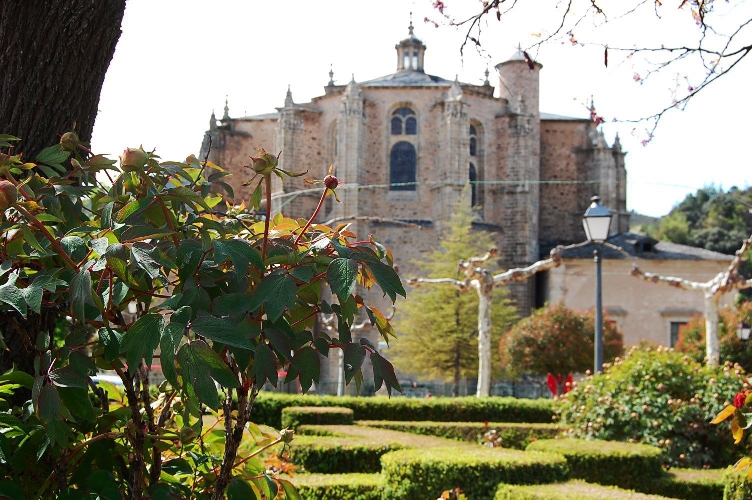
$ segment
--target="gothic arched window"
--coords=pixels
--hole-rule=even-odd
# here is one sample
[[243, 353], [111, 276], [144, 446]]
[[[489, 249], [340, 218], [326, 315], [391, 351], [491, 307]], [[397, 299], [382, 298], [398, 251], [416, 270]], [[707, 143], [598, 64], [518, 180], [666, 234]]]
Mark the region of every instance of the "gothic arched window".
[[477, 176], [477, 172], [474, 164], [470, 162], [469, 167], [469, 181], [471, 188], [471, 207], [475, 207], [478, 206], [478, 199], [477, 195], [478, 193]]
[[410, 108], [404, 106], [399, 108], [392, 113], [391, 124], [391, 135], [401, 135], [403, 132], [409, 135], [413, 135], [417, 134], [417, 122], [414, 111]]
[[416, 180], [416, 149], [410, 142], [400, 141], [393, 145], [390, 154], [390, 190], [397, 190], [412, 191], [416, 190], [415, 182]]

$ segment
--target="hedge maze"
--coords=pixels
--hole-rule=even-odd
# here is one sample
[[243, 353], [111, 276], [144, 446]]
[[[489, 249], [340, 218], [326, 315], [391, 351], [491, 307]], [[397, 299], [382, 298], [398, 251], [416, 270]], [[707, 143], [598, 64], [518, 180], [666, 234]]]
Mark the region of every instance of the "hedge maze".
[[401, 398], [325, 398], [313, 396], [261, 394], [256, 403], [256, 422], [271, 425], [278, 422], [297, 430], [290, 447], [290, 460], [299, 467], [292, 479], [303, 499], [352, 500], [436, 500], [445, 491], [459, 487], [469, 500], [567, 499], [654, 500], [667, 498], [721, 500], [724, 496], [724, 484], [733, 484], [737, 478], [720, 470], [664, 470], [661, 450], [647, 445], [616, 442], [556, 439], [557, 427], [551, 423], [553, 402], [496, 398], [472, 399], [463, 407], [463, 398], [420, 400]]

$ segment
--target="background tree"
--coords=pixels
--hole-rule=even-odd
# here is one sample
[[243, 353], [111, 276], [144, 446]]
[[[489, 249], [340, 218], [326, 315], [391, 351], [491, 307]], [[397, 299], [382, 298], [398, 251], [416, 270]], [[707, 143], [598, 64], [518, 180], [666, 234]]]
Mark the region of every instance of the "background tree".
[[[453, 395], [459, 395], [459, 385], [462, 377], [476, 377], [478, 370], [478, 298], [476, 294], [462, 293], [453, 287], [443, 286], [414, 287], [408, 300], [401, 305], [396, 315], [395, 326], [399, 337], [388, 350], [398, 370], [424, 377], [451, 380], [453, 384]], [[460, 203], [455, 208], [453, 216], [436, 249], [431, 252], [424, 261], [418, 263], [422, 274], [431, 277], [459, 276], [458, 262], [483, 253], [491, 244], [491, 236], [486, 232], [472, 231], [472, 214], [469, 204]], [[505, 293], [498, 293], [494, 299], [492, 336], [497, 341], [516, 318], [515, 309]]]
[[752, 188], [740, 189], [733, 187], [727, 191], [711, 186], [698, 190], [696, 194], [689, 194], [655, 225], [650, 225], [642, 229], [656, 239], [699, 247], [728, 254], [734, 254], [748, 235], [752, 233]]
[[[43, 148], [57, 142], [62, 134], [74, 128], [81, 140], [88, 142], [91, 137], [103, 82], [121, 32], [120, 28], [125, 8], [125, 0], [72, 0], [61, 2], [54, 0], [41, 0], [30, 2], [22, 0], [0, 2], [0, 65], [3, 69], [0, 75], [0, 120], [3, 132], [23, 139], [14, 150], [14, 155], [23, 152], [26, 161], [33, 161]], [[143, 75], [142, 69], [134, 68], [134, 79]]]
[[711, 366], [718, 365], [720, 361], [719, 340], [719, 300], [724, 294], [734, 290], [742, 290], [752, 288], [752, 279], [746, 279], [740, 272], [740, 267], [744, 261], [744, 256], [752, 243], [751, 235], [736, 252], [734, 257], [726, 270], [718, 273], [715, 277], [706, 282], [695, 282], [678, 277], [657, 275], [652, 273], [643, 272], [637, 265], [633, 263], [632, 276], [654, 283], [660, 283], [686, 290], [702, 291], [704, 298], [704, 310], [706, 326], [706, 348], [707, 364]]
[[[752, 302], [745, 301], [732, 308], [725, 308], [719, 312], [719, 320], [718, 331], [720, 358], [722, 362], [738, 363], [748, 373], [752, 367], [752, 351], [749, 347], [749, 342], [739, 339], [737, 333], [737, 325], [741, 322], [752, 325]], [[705, 318], [701, 315], [696, 315], [685, 325], [681, 327], [675, 349], [680, 352], [687, 353], [700, 363], [704, 362], [706, 357]]]
[[[530, 316], [520, 321], [502, 337], [498, 345], [501, 363], [505, 371], [511, 375], [519, 375], [526, 373], [541, 375], [551, 374], [555, 376], [562, 375], [564, 380], [569, 373], [583, 373], [593, 367], [594, 351], [594, 330], [595, 320], [593, 311], [584, 312], [572, 310], [560, 302], [555, 305], [539, 309]], [[604, 324], [604, 361], [609, 362], [623, 353], [623, 336], [614, 323], [605, 319]]]
[[[525, 22], [515, 15], [524, 11], [532, 3], [539, 12], [544, 10], [558, 14], [547, 17], [535, 16], [536, 24], [530, 28], [540, 39], [523, 50], [526, 58], [531, 66], [539, 49], [549, 43], [562, 43], [574, 46], [593, 46], [602, 48], [603, 56], [600, 62], [607, 67], [627, 63], [636, 69], [632, 77], [636, 83], [641, 84], [662, 74], [673, 82], [666, 103], [647, 116], [631, 117], [625, 121], [647, 121], [649, 125], [646, 141], [650, 139], [661, 118], [667, 111], [677, 108], [681, 109], [695, 96], [718, 79], [732, 71], [752, 52], [752, 20], [733, 11], [745, 3], [741, 0], [722, 2], [710, 0], [689, 0], [665, 5], [659, 0], [630, 0], [618, 2], [604, 2], [597, 0], [571, 0], [561, 3], [524, 2], [516, 0], [483, 0], [468, 14], [458, 0], [448, 1], [437, 0], [433, 3], [444, 23], [466, 30], [466, 38], [461, 50], [469, 43], [482, 50], [482, 36], [485, 29], [502, 29], [509, 24]], [[644, 16], [655, 17], [665, 29], [657, 37], [652, 30], [644, 30]], [[625, 45], [615, 36], [631, 26], [637, 41]]]

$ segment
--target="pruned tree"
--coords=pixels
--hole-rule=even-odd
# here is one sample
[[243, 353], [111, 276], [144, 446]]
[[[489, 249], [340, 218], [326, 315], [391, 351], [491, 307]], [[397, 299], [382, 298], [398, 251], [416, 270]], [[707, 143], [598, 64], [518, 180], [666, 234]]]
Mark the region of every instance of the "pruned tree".
[[[573, 310], [561, 302], [555, 305], [539, 309], [530, 316], [517, 323], [502, 339], [499, 344], [499, 354], [502, 363], [510, 374], [515, 375], [526, 373], [560, 376], [557, 394], [562, 394], [567, 375], [573, 373], [582, 373], [592, 368], [594, 353], [594, 337], [595, 315], [593, 311], [586, 312]], [[610, 361], [623, 352], [623, 336], [618, 330], [613, 322], [606, 321], [604, 325], [604, 360]]]
[[718, 365], [720, 361], [720, 355], [718, 331], [719, 321], [719, 301], [723, 295], [733, 290], [752, 288], [752, 279], [747, 279], [739, 273], [739, 268], [744, 260], [744, 255], [752, 244], [752, 236], [750, 236], [736, 252], [734, 257], [726, 270], [719, 273], [713, 278], [706, 282], [695, 282], [678, 277], [664, 276], [642, 271], [637, 264], [633, 264], [631, 275], [652, 283], [660, 283], [686, 290], [701, 291], [704, 296], [704, 310], [706, 326], [706, 345], [707, 365], [712, 366]]
[[491, 372], [491, 347], [492, 305], [494, 287], [502, 285], [515, 281], [524, 281], [535, 274], [560, 265], [562, 247], [557, 247], [551, 250], [550, 257], [523, 268], [516, 268], [494, 275], [483, 265], [498, 254], [498, 248], [492, 247], [484, 256], [471, 258], [465, 261], [460, 261], [459, 268], [465, 275], [465, 280], [449, 278], [416, 278], [409, 280], [409, 285], [430, 284], [448, 284], [453, 286], [462, 293], [475, 290], [479, 298], [478, 313], [478, 383], [476, 397], [482, 397], [488, 396], [490, 392]]
[[[721, 2], [710, 0], [687, 0], [665, 5], [659, 0], [630, 0], [608, 3], [597, 0], [567, 0], [566, 2], [534, 3], [535, 12], [552, 12], [551, 16], [535, 15], [529, 31], [538, 35], [538, 41], [523, 48], [526, 59], [531, 66], [538, 52], [545, 44], [558, 43], [574, 46], [595, 46], [603, 50], [602, 63], [605, 67], [628, 63], [634, 67], [633, 80], [639, 85], [661, 73], [670, 76], [673, 83], [667, 102], [647, 116], [629, 117], [624, 122], [648, 121], [646, 141], [650, 139], [663, 115], [673, 109], [683, 109], [689, 101], [717, 80], [733, 71], [752, 52], [752, 21], [743, 10], [744, 2], [740, 0]], [[457, 1], [434, 1], [440, 23], [466, 30], [461, 52], [469, 44], [481, 50], [484, 31], [526, 22], [518, 16], [532, 3], [516, 0], [482, 0], [469, 12]], [[643, 23], [648, 16], [666, 27], [661, 36], [654, 36], [654, 30], [646, 30]], [[627, 23], [632, 29], [634, 43], [625, 44], [617, 38]], [[438, 27], [439, 22], [427, 19]]]

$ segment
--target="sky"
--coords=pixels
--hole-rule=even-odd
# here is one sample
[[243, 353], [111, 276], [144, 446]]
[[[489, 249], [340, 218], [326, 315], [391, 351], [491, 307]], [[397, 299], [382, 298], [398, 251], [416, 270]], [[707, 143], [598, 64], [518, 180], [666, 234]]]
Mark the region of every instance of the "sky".
[[[556, 28], [562, 9], [559, 0], [526, 2], [501, 24], [490, 21], [483, 28], [481, 53], [469, 46], [460, 54], [465, 31], [444, 24], [437, 28], [423, 19], [442, 20], [430, 0], [321, 0], [317, 1], [219, 0], [128, 0], [120, 39], [104, 83], [91, 147], [95, 152], [117, 155], [125, 148], [141, 145], [168, 160], [180, 160], [198, 152], [213, 109], [220, 118], [227, 98], [230, 117], [268, 113], [283, 105], [288, 84], [295, 102], [302, 103], [322, 94], [332, 68], [336, 84], [371, 79], [396, 72], [396, 43], [406, 37], [411, 12], [416, 35], [427, 45], [425, 69], [429, 74], [481, 85], [486, 67], [491, 70], [490, 83], [498, 88], [494, 66], [510, 57], [517, 46], [528, 47]], [[625, 17], [602, 26], [582, 22], [573, 33], [579, 44], [556, 40], [531, 53], [541, 65], [540, 111], [585, 118], [591, 95], [598, 114], [607, 119], [602, 127], [610, 144], [617, 132], [627, 156], [628, 187], [627, 208], [651, 216], [663, 216], [688, 194], [706, 186], [746, 188], [752, 185], [752, 157], [745, 153], [752, 115], [749, 83], [752, 79], [752, 60], [743, 61], [732, 72], [697, 95], [684, 110], [665, 114], [651, 141], [641, 144], [647, 137], [646, 125], [611, 121], [646, 116], [671, 102], [669, 89], [678, 81], [672, 71], [646, 78], [646, 67], [637, 57], [620, 60], [616, 51], [610, 50], [608, 69], [603, 65], [603, 48], [587, 46], [586, 41], [608, 39], [611, 47], [650, 42], [669, 45], [682, 42], [697, 31], [684, 13], [671, 9], [657, 20], [652, 10]], [[718, 26], [752, 18], [750, 1], [737, 0], [717, 15]], [[445, 0], [447, 14], [460, 18], [480, 3], [470, 0]], [[680, 68], [679, 85], [696, 85], [696, 76], [691, 67]]]

